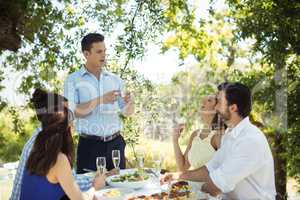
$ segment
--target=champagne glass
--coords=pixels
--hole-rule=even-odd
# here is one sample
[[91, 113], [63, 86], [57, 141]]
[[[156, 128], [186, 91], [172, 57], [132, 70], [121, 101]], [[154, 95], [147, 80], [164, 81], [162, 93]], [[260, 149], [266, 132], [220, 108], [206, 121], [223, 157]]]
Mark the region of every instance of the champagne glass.
[[138, 165], [140, 169], [143, 169], [144, 167], [144, 156], [142, 155], [138, 155]]
[[120, 151], [118, 150], [113, 150], [112, 153], [112, 160], [115, 168], [118, 169], [119, 169], [120, 161]]
[[97, 157], [96, 160], [97, 171], [101, 173], [101, 174], [105, 173], [106, 169], [106, 158], [104, 157]]
[[156, 154], [157, 155], [154, 155], [153, 159], [155, 172], [159, 178], [161, 170], [163, 159], [163, 158], [161, 154]]
[[135, 157], [136, 155], [136, 160], [138, 168], [138, 171], [141, 171], [139, 172], [143, 171], [144, 165], [144, 148], [141, 146], [137, 146], [136, 148]]

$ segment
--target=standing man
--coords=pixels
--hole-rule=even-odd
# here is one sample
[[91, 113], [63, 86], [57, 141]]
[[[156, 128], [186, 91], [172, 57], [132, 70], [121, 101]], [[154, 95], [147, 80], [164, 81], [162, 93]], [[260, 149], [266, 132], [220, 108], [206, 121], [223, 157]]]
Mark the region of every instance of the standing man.
[[162, 179], [163, 182], [178, 178], [202, 182], [206, 182], [202, 187], [203, 191], [215, 196], [223, 194], [223, 199], [252, 200], [275, 200], [276, 194], [274, 172], [274, 163], [271, 151], [265, 136], [258, 128], [249, 121], [249, 115], [251, 111], [251, 93], [248, 87], [239, 83], [227, 83], [219, 86], [219, 90], [217, 100], [216, 110], [221, 115], [228, 127], [225, 133], [222, 137], [222, 141], [220, 149], [216, 152], [212, 159], [204, 166], [198, 169], [185, 172], [173, 173], [166, 174]]
[[126, 117], [134, 113], [134, 103], [129, 93], [124, 94], [124, 82], [116, 75], [105, 70], [104, 66], [106, 62], [106, 48], [103, 35], [95, 33], [91, 33], [83, 37], [81, 43], [82, 51], [86, 61], [85, 65], [75, 72], [69, 75], [65, 81], [64, 90], [65, 97], [69, 100], [69, 104], [71, 109], [75, 115], [76, 119], [76, 128], [79, 135], [79, 142], [77, 152], [77, 173], [85, 173], [85, 169], [96, 170], [96, 157], [106, 157], [106, 166], [109, 171], [114, 168], [112, 160], [112, 150], [120, 150], [120, 168], [125, 169], [125, 142], [121, 134], [122, 124], [120, 117], [120, 113]]

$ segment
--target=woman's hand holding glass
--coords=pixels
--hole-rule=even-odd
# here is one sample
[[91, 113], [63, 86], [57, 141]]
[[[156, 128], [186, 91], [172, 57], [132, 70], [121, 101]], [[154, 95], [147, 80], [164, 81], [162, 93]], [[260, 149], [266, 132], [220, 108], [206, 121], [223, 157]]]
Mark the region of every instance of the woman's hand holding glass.
[[186, 125], [187, 124], [182, 123], [175, 125], [175, 127], [173, 129], [173, 140], [178, 140], [180, 137]]
[[94, 186], [95, 190], [98, 190], [104, 187], [105, 186], [105, 182], [106, 176], [103, 172], [103, 174], [97, 173], [93, 182], [93, 188]]

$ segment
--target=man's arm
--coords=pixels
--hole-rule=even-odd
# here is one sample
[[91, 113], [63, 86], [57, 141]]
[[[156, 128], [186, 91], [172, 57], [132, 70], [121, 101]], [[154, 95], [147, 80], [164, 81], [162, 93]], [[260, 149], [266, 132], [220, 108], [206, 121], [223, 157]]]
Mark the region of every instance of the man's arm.
[[97, 98], [91, 100], [87, 102], [79, 104], [77, 104], [74, 111], [75, 117], [82, 118], [90, 114], [96, 107], [98, 105], [102, 103], [102, 101], [101, 97], [97, 97]]
[[204, 166], [198, 169], [192, 170], [190, 170], [185, 172], [169, 173], [163, 176], [163, 177], [161, 181], [164, 182], [168, 182], [172, 180], [181, 179], [199, 182], [205, 182], [204, 187], [201, 188], [204, 190], [205, 190], [205, 192], [209, 193], [214, 196], [216, 196], [222, 193], [222, 192], [214, 183], [211, 178], [210, 179], [208, 168], [207, 170], [206, 166]]
[[77, 104], [74, 112], [76, 117], [84, 117], [88, 115], [100, 104], [110, 104], [114, 103], [119, 95], [119, 91], [118, 90], [114, 90], [104, 94], [104, 95], [93, 99], [87, 102], [79, 104]]
[[[233, 147], [234, 149], [233, 153], [218, 167], [215, 169], [210, 167], [209, 163], [206, 165], [209, 172], [209, 175], [212, 182], [208, 182], [203, 186], [203, 190], [212, 194], [213, 195], [215, 194], [214, 189], [215, 189], [212, 185], [212, 183], [224, 193], [227, 193], [233, 190], [239, 182], [247, 177], [252, 173], [258, 169], [264, 164], [264, 160], [262, 158], [264, 154], [263, 149], [259, 141], [251, 139], [247, 139], [240, 142], [235, 146]], [[253, 151], [253, 147], [255, 147], [255, 152]]]
[[23, 177], [23, 172], [24, 174], [25, 167], [28, 157], [29, 156], [32, 145], [29, 146], [31, 147], [25, 148], [24, 147], [22, 154], [21, 153], [21, 158], [19, 162], [19, 164], [14, 180], [13, 187], [11, 195], [10, 200], [18, 200], [20, 199], [21, 189], [21, 185]]
[[130, 100], [125, 106], [123, 110], [122, 114], [127, 117], [133, 114], [135, 110], [134, 101], [132, 100]]
[[81, 103], [79, 103], [79, 100], [74, 81], [73, 82], [71, 78], [69, 78], [65, 81], [64, 88], [64, 96], [68, 99], [69, 107], [75, 115], [75, 117], [81, 118], [86, 116], [90, 114], [99, 104], [107, 104], [115, 102], [117, 100], [117, 96], [121, 93], [117, 90], [114, 90], [106, 93], [102, 96], [93, 99], [87, 102]]
[[130, 92], [126, 92], [126, 93], [123, 98], [121, 95], [117, 98], [117, 99], [119, 107], [121, 110], [122, 115], [126, 117], [127, 117], [133, 114], [135, 110], [134, 101], [134, 100]]
[[27, 161], [34, 143], [37, 136], [41, 129], [39, 128], [38, 127], [35, 131], [35, 132], [25, 145], [22, 151], [21, 157], [20, 159], [18, 168], [15, 177], [12, 192], [10, 199], [11, 200], [19, 200], [20, 198], [21, 188], [21, 184], [23, 179], [23, 175], [26, 165]]
[[133, 96], [131, 94], [128, 90], [126, 90], [125, 82], [120, 78], [118, 78], [119, 88], [120, 92], [120, 96], [117, 99], [119, 107], [123, 116], [127, 117], [131, 115], [135, 112], [135, 108]]
[[193, 170], [191, 170], [184, 172], [181, 173], [178, 178], [180, 179], [184, 179], [192, 181], [203, 182], [207, 182], [209, 179], [209, 173], [206, 167], [204, 165], [203, 167]]
[[209, 182], [204, 183], [202, 186], [201, 190], [204, 192], [208, 193], [212, 196], [217, 196], [223, 193], [222, 192], [216, 185], [215, 185], [211, 179], [210, 177], [208, 181]]

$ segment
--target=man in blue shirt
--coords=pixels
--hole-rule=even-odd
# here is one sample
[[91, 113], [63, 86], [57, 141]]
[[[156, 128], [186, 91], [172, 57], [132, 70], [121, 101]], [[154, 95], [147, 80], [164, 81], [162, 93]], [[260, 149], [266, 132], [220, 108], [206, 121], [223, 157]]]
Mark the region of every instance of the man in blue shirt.
[[69, 101], [69, 106], [75, 115], [76, 119], [76, 128], [79, 135], [79, 141], [77, 153], [77, 173], [85, 173], [84, 169], [96, 170], [96, 157], [106, 157], [106, 166], [109, 171], [114, 168], [112, 160], [112, 150], [119, 150], [121, 155], [120, 164], [120, 169], [125, 168], [125, 142], [121, 134], [122, 126], [120, 115], [128, 116], [134, 113], [134, 103], [129, 93], [124, 94], [124, 81], [116, 75], [105, 70], [104, 67], [106, 60], [106, 49], [103, 35], [95, 33], [90, 33], [83, 38], [81, 42], [82, 51], [86, 61], [85, 65], [79, 70], [69, 75], [65, 81], [64, 90], [64, 95]]

